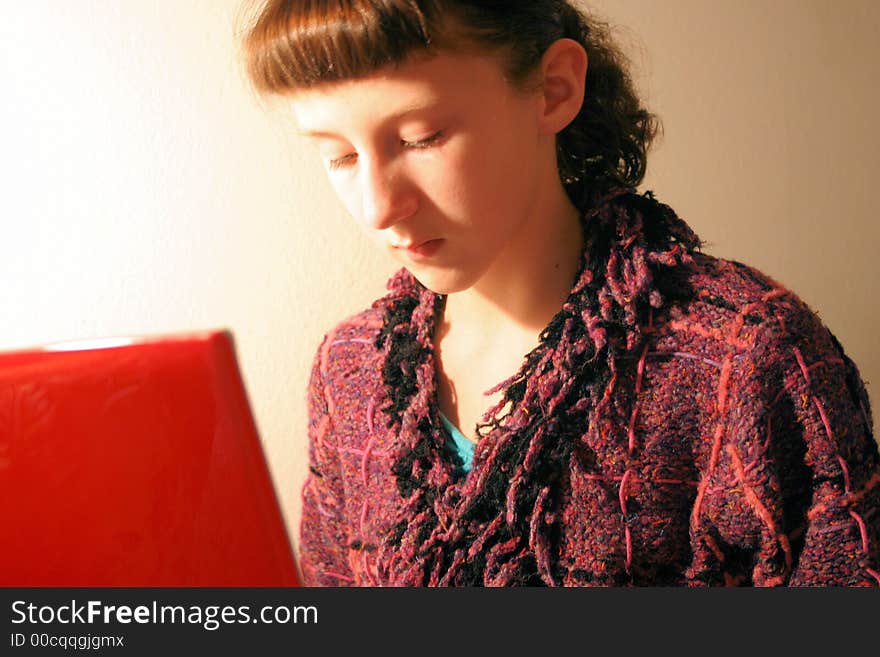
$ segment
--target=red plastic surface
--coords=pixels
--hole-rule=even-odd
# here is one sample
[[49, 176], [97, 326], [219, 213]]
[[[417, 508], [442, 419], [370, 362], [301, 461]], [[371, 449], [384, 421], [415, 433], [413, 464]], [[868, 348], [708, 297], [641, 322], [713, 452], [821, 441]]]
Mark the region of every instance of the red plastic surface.
[[34, 350], [0, 353], [0, 586], [291, 586], [299, 584], [295, 564], [235, 356], [231, 335], [224, 330], [202, 334], [141, 340], [127, 346], [67, 351]]

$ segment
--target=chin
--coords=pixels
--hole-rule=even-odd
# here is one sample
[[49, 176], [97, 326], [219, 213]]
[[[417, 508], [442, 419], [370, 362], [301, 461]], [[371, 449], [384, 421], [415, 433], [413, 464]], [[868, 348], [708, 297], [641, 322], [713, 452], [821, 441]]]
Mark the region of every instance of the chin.
[[473, 286], [475, 281], [469, 276], [462, 272], [421, 270], [416, 268], [408, 268], [413, 275], [422, 285], [436, 294], [445, 295], [456, 293], [466, 290]]

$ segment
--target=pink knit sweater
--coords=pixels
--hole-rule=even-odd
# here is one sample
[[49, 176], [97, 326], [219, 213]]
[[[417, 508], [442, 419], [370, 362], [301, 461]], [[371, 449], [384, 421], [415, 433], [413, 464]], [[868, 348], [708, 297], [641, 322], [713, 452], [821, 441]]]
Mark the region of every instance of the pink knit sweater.
[[[675, 278], [678, 294], [652, 303], [638, 341], [623, 353], [602, 399], [613, 421], [603, 424], [592, 418], [567, 439], [576, 442], [553, 505], [539, 498], [532, 526], [506, 542], [532, 554], [542, 583], [565, 585], [880, 585], [880, 465], [868, 399], [857, 369], [832, 334], [797, 295], [755, 269], [690, 249], [671, 267], [651, 267], [654, 288], [665, 289], [662, 277]], [[478, 559], [486, 563], [484, 583], [505, 583], [502, 568], [491, 574], [490, 546], [475, 541], [453, 559], [435, 558], [416, 579], [397, 577], [380, 555], [395, 557], [396, 543], [387, 537], [403, 530], [414, 492], [403, 488], [392, 470], [406, 446], [389, 414], [389, 391], [382, 378], [390, 347], [375, 344], [391, 301], [409, 294], [417, 305], [411, 319], [414, 335], [438, 312], [437, 296], [423, 287], [404, 269], [389, 281], [390, 294], [372, 307], [340, 323], [326, 335], [315, 357], [308, 391], [310, 472], [303, 490], [300, 562], [304, 584], [313, 586], [457, 583], [452, 571]], [[488, 476], [494, 431], [480, 441], [472, 472], [444, 486], [468, 492], [469, 480]], [[418, 380], [427, 387], [425, 417], [437, 418], [434, 363], [430, 356], [418, 369]], [[638, 265], [641, 235], [617, 228], [615, 248]], [[630, 212], [627, 198], [617, 198], [617, 210], [600, 213], [612, 227], [618, 214]], [[535, 540], [535, 522], [554, 528], [550, 544]], [[453, 527], [437, 529], [435, 545], [452, 536]], [[446, 496], [432, 501], [441, 526]]]

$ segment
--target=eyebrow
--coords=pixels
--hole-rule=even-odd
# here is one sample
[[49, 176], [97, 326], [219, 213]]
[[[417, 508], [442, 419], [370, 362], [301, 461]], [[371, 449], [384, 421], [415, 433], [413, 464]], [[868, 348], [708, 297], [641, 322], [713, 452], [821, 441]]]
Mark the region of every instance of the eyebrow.
[[342, 137], [333, 133], [319, 130], [318, 131], [306, 130], [298, 130], [297, 134], [304, 137], [313, 138], [322, 138], [329, 139], [342, 140]]
[[[436, 110], [439, 105], [439, 98], [423, 104], [406, 107], [384, 119], [382, 123], [388, 123], [401, 120], [411, 115]], [[297, 130], [298, 134], [305, 137], [314, 138], [324, 138], [329, 139], [342, 140], [342, 137], [332, 132], [319, 130]]]

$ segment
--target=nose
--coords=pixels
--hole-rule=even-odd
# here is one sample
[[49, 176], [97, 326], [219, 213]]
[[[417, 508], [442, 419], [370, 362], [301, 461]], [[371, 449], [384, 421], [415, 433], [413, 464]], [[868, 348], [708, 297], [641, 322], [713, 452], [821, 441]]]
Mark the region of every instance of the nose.
[[397, 166], [375, 162], [364, 167], [364, 176], [362, 194], [362, 208], [363, 218], [367, 226], [375, 230], [384, 230], [414, 214], [418, 207], [418, 201], [413, 184]]

